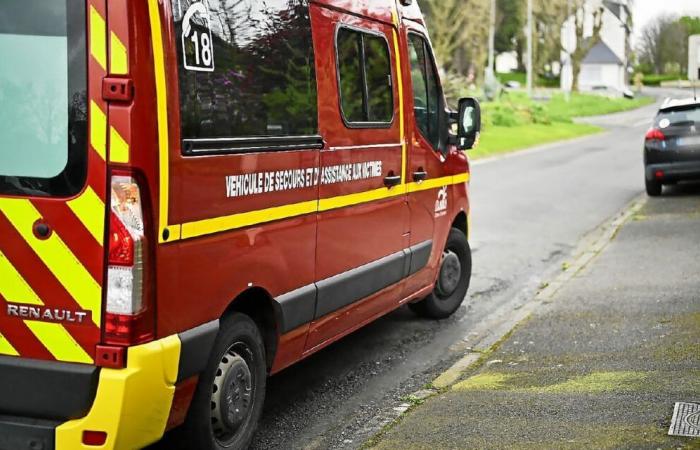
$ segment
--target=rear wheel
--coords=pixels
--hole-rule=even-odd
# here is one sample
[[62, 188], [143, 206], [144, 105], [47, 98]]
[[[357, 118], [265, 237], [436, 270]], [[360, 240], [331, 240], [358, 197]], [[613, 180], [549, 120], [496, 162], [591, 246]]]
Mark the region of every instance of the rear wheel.
[[185, 424], [185, 439], [189, 442], [187, 447], [205, 450], [243, 449], [248, 447], [262, 412], [265, 394], [266, 376], [265, 350], [262, 336], [255, 322], [244, 314], [235, 313], [222, 320], [219, 334], [206, 370], [201, 375]]
[[434, 290], [429, 296], [418, 302], [409, 304], [409, 308], [419, 316], [437, 319], [447, 318], [455, 312], [462, 303], [466, 295], [470, 282], [472, 266], [471, 257], [471, 251], [464, 232], [452, 227], [449, 234], [445, 248], [442, 255], [438, 277]]
[[650, 196], [657, 196], [661, 195], [662, 189], [662, 185], [660, 182], [653, 180], [645, 180], [645, 185], [647, 194]]

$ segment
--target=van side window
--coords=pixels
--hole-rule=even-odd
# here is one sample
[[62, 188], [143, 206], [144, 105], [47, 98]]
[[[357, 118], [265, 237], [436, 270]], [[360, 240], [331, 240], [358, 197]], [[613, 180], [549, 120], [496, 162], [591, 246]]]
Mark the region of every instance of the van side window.
[[411, 32], [409, 36], [409, 51], [414, 99], [414, 113], [418, 127], [424, 136], [436, 150], [440, 145], [440, 129], [439, 100], [440, 92], [437, 71], [430, 53], [430, 47], [425, 39]]
[[344, 27], [338, 29], [337, 40], [337, 51], [339, 84], [342, 114], [345, 121], [349, 126], [364, 127], [385, 126], [393, 122], [394, 107], [391, 62], [388, 44], [385, 37]]
[[209, 0], [205, 2], [189, 0], [172, 0], [178, 56], [181, 120], [181, 132], [186, 153], [188, 140], [217, 139], [225, 145], [232, 145], [243, 138], [260, 138], [287, 136], [310, 136], [318, 134], [317, 91], [314, 56], [308, 0], [292, 0], [280, 2], [263, 2], [255, 0]]

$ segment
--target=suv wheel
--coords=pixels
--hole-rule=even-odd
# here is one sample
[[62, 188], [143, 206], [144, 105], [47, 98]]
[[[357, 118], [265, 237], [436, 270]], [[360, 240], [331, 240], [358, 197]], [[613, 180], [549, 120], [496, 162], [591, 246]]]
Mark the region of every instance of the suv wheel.
[[265, 396], [266, 376], [266, 365], [264, 344], [260, 331], [254, 321], [244, 314], [235, 313], [221, 320], [221, 327], [206, 370], [200, 376], [199, 382], [190, 407], [185, 425], [185, 438], [188, 442], [187, 448], [207, 450], [244, 449], [249, 446], [261, 415]]
[[472, 266], [471, 257], [471, 252], [465, 233], [453, 227], [450, 231], [442, 257], [437, 280], [433, 292], [427, 297], [421, 301], [409, 304], [409, 308], [419, 316], [437, 319], [442, 319], [451, 316], [461, 305], [466, 295], [470, 282]]
[[657, 196], [661, 195], [662, 189], [662, 185], [660, 182], [653, 180], [646, 180], [645, 178], [645, 183], [646, 191], [649, 196]]

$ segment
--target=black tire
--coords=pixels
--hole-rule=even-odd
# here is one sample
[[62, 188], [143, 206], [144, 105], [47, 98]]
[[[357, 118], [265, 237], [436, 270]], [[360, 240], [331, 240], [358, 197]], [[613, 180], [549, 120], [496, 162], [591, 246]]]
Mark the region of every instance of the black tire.
[[263, 410], [267, 375], [264, 342], [256, 323], [246, 315], [239, 313], [234, 313], [222, 319], [218, 336], [205, 371], [201, 375], [183, 429], [183, 434], [187, 443], [185, 448], [203, 450], [236, 450], [248, 448]]
[[[453, 227], [449, 233], [442, 259], [437, 281], [433, 292], [427, 297], [421, 301], [409, 304], [409, 308], [419, 316], [435, 319], [443, 319], [452, 315], [463, 302], [469, 287], [472, 268], [471, 251], [464, 232]], [[455, 267], [455, 258], [460, 263]]]
[[649, 180], [645, 179], [645, 186], [647, 194], [652, 197], [660, 196], [662, 192], [662, 185], [660, 182], [653, 180]]

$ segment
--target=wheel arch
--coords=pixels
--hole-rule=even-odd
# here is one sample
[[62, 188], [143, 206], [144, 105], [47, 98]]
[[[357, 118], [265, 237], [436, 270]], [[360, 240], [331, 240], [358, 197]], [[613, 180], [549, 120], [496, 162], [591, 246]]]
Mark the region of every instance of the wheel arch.
[[469, 227], [467, 214], [463, 211], [460, 211], [455, 217], [452, 223], [451, 227], [456, 228], [463, 232], [468, 238], [469, 234]]
[[259, 287], [251, 287], [241, 293], [231, 302], [222, 315], [223, 318], [234, 313], [240, 313], [245, 314], [251, 318], [257, 325], [263, 337], [266, 354], [266, 364], [268, 372], [270, 371], [277, 351], [279, 339], [278, 326], [278, 309], [275, 301], [266, 289]]

